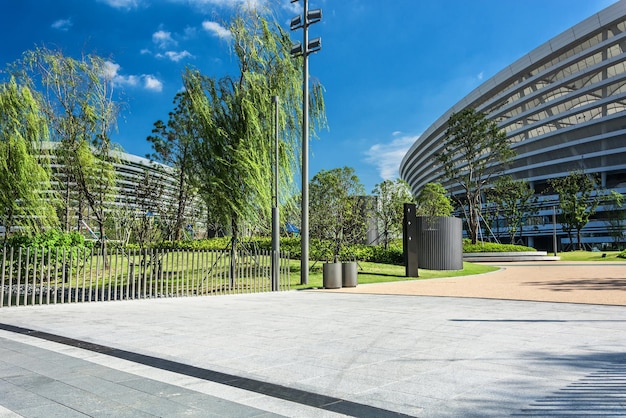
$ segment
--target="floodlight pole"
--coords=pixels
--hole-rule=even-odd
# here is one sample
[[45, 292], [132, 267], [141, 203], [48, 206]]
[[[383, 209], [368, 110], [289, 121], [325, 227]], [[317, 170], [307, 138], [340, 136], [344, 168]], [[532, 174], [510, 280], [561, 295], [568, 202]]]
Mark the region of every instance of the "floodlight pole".
[[[308, 57], [310, 53], [319, 51], [321, 47], [321, 39], [317, 38], [309, 45], [308, 28], [312, 23], [320, 22], [321, 18], [321, 9], [312, 10], [309, 14], [308, 5], [308, 0], [303, 0], [303, 15], [292, 19], [291, 30], [303, 28], [303, 40], [302, 45], [292, 47], [292, 55], [298, 56], [302, 54], [303, 60], [303, 103], [302, 110], [303, 114], [302, 129], [302, 184], [301, 189], [302, 193], [301, 206], [301, 227], [300, 231], [301, 239], [301, 284], [308, 284], [309, 270], [309, 164], [308, 156], [309, 152], [309, 80]], [[291, 0], [292, 4], [300, 0]]]
[[302, 177], [301, 224], [301, 284], [308, 285], [309, 271], [309, 183], [308, 179], [309, 175], [309, 163], [308, 159], [309, 149], [309, 79], [308, 56], [308, 0], [303, 0], [303, 47], [304, 51], [303, 58], [303, 112], [302, 135]]

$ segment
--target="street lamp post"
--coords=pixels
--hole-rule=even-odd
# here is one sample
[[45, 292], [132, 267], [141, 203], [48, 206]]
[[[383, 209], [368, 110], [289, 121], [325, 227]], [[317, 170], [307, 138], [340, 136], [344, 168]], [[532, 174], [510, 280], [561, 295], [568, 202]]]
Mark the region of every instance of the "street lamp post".
[[[291, 21], [290, 28], [292, 30], [303, 29], [303, 40], [302, 44], [298, 43], [293, 46], [291, 50], [291, 56], [303, 56], [303, 98], [302, 147], [302, 170], [301, 228], [300, 232], [301, 236], [301, 284], [308, 284], [309, 268], [309, 198], [308, 165], [309, 119], [309, 82], [308, 55], [317, 52], [321, 49], [321, 38], [316, 38], [310, 41], [308, 38], [308, 29], [309, 25], [319, 22], [322, 17], [322, 9], [308, 10], [308, 0], [303, 0], [303, 15], [294, 17]], [[291, 0], [292, 4], [300, 0]]]
[[274, 191], [272, 213], [272, 254], [271, 273], [272, 277], [271, 284], [271, 290], [275, 291], [279, 290], [280, 258], [280, 238], [279, 193], [279, 144], [278, 121], [278, 110], [279, 100], [278, 96], [272, 96], [272, 101], [274, 105], [274, 132], [275, 136], [274, 153], [274, 183], [273, 187]]
[[556, 224], [556, 206], [552, 206], [553, 212], [552, 216], [553, 224], [553, 248], [554, 256], [557, 256], [557, 243]]

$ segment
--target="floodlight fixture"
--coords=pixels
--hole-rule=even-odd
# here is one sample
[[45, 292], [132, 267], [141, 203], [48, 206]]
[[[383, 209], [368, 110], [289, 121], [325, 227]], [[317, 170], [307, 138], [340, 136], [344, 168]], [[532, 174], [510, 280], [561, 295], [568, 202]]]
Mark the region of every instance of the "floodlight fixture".
[[309, 41], [308, 44], [306, 53], [309, 54], [318, 52], [321, 48], [321, 37], [317, 37]]
[[300, 42], [298, 42], [291, 47], [290, 54], [293, 57], [298, 57], [304, 55], [304, 53], [302, 45]]
[[302, 16], [300, 15], [297, 16], [291, 19], [290, 25], [290, 29], [292, 30], [296, 30], [301, 28], [303, 27], [302, 20]]
[[322, 20], [322, 10], [320, 9], [315, 9], [307, 12], [307, 23], [308, 25], [316, 23]]

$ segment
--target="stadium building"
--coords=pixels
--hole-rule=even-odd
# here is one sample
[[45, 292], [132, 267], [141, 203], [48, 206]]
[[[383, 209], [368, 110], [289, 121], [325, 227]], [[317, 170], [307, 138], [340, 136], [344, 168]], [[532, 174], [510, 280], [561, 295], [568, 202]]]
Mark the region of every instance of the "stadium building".
[[[469, 107], [485, 113], [488, 119], [496, 121], [501, 130], [505, 131], [516, 155], [503, 173], [517, 179], [526, 179], [538, 194], [547, 189], [548, 180], [565, 176], [574, 171], [599, 174], [604, 188], [626, 194], [626, 0], [621, 0], [550, 40], [516, 61], [482, 84], [450, 109], [425, 131], [406, 153], [400, 165], [400, 177], [408, 182], [416, 195], [428, 182], [441, 182], [452, 194], [460, 192], [455, 183], [445, 184], [441, 178], [442, 174], [433, 157], [443, 149], [448, 120], [452, 114]], [[525, 244], [546, 250], [552, 250], [553, 229], [553, 207], [558, 204], [557, 196], [541, 194], [538, 213], [525, 220], [522, 238]], [[601, 207], [583, 231], [583, 243], [600, 248], [613, 244], [615, 240], [607, 218], [607, 208]], [[568, 247], [569, 241], [557, 219], [556, 228], [560, 248]]]

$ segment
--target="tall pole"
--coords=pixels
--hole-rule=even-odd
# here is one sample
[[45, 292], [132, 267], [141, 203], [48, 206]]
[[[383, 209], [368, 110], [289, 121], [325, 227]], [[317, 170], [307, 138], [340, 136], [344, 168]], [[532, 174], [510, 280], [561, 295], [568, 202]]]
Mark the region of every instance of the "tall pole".
[[275, 114], [274, 125], [275, 140], [274, 157], [274, 177], [272, 217], [272, 264], [271, 262], [272, 277], [271, 290], [275, 291], [279, 290], [280, 258], [280, 238], [279, 193], [279, 182], [278, 178], [279, 172], [279, 145], [278, 122], [278, 96], [272, 96], [272, 100], [274, 105]]
[[557, 256], [557, 244], [556, 225], [556, 206], [552, 206], [553, 212], [553, 216], [552, 214], [553, 220], [553, 248], [554, 256]]
[[304, 285], [308, 284], [309, 274], [309, 186], [308, 175], [309, 169], [308, 165], [309, 125], [309, 80], [308, 57], [308, 0], [303, 0], [303, 46], [304, 50], [303, 59], [303, 107], [302, 140], [302, 189], [301, 212], [301, 283]]

